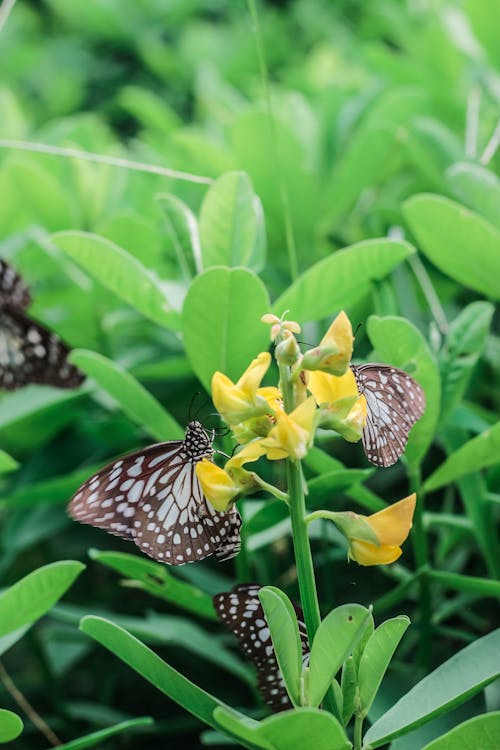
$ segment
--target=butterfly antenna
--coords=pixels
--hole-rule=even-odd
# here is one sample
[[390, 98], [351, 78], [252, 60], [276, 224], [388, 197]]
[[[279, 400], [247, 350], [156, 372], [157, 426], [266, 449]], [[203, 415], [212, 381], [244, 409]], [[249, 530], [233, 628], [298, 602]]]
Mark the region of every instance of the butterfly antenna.
[[354, 335], [353, 333], [354, 338], [355, 338], [358, 331], [363, 325], [363, 322], [359, 322], [354, 331]]

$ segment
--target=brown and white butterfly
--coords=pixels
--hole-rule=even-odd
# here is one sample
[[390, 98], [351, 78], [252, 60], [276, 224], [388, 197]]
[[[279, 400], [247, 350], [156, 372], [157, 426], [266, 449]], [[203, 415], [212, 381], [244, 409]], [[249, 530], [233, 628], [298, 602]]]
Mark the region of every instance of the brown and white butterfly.
[[[261, 586], [256, 584], [240, 584], [228, 592], [219, 593], [213, 597], [215, 610], [219, 619], [237, 638], [243, 652], [253, 663], [257, 671], [257, 686], [266, 704], [275, 712], [283, 711], [293, 707], [285, 687], [279, 667], [265, 615], [258, 596]], [[298, 623], [302, 649], [303, 664], [307, 665], [310, 657], [309, 645], [302, 610], [298, 605], [294, 605]]]
[[351, 366], [360, 393], [364, 395], [367, 403], [367, 419], [362, 436], [363, 447], [368, 460], [377, 466], [386, 467], [393, 465], [404, 452], [410, 431], [413, 426], [424, 413], [426, 401], [424, 391], [415, 379], [402, 370], [385, 364], [365, 364]]
[[201, 560], [213, 554], [221, 560], [229, 559], [239, 553], [241, 518], [235, 506], [226, 513], [216, 511], [204, 496], [195, 471], [196, 464], [204, 458], [213, 458], [213, 432], [209, 432], [197, 421], [191, 421], [187, 427], [184, 440], [159, 443], [122, 457], [102, 469], [83, 484], [73, 496], [68, 509], [70, 516], [80, 522], [104, 529], [110, 533], [133, 541], [144, 553], [161, 562], [177, 565]]
[[6, 261], [0, 260], [0, 389], [15, 390], [29, 384], [44, 384], [62, 388], [73, 388], [78, 386], [84, 381], [84, 375], [73, 365], [68, 362], [69, 348], [57, 335], [29, 317], [25, 311], [32, 301], [28, 287], [18, 273]]

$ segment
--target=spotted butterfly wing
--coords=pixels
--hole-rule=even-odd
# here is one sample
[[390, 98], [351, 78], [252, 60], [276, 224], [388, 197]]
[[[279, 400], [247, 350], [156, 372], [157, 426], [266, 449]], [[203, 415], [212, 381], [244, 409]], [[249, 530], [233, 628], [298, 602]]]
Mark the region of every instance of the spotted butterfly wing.
[[73, 365], [68, 362], [69, 349], [58, 336], [30, 318], [25, 311], [31, 300], [28, 288], [20, 276], [4, 261], [0, 261], [0, 388], [7, 390], [14, 390], [30, 384], [45, 384], [63, 388], [73, 388], [79, 386], [84, 379], [84, 375]]
[[189, 422], [184, 440], [159, 443], [126, 456], [105, 467], [81, 486], [71, 500], [68, 511], [75, 520], [92, 525], [132, 541], [145, 553], [159, 561], [174, 565], [197, 561], [214, 554], [223, 561], [234, 556], [239, 552], [241, 519], [235, 507], [226, 513], [217, 512], [204, 496], [195, 472], [196, 463], [205, 457], [212, 458], [212, 439], [198, 421]]
[[9, 304], [18, 309], [23, 310], [27, 308], [31, 302], [31, 296], [27, 286], [19, 274], [8, 264], [4, 261], [0, 259], [0, 307], [5, 304]]
[[[213, 601], [216, 612], [219, 618], [237, 638], [244, 653], [254, 664], [257, 670], [257, 685], [265, 703], [276, 713], [293, 707], [285, 687], [276, 657], [270, 633], [258, 595], [261, 586], [254, 584], [239, 584], [229, 592], [220, 593], [214, 596]], [[306, 629], [301, 608], [295, 606], [302, 646], [303, 662], [308, 663], [310, 653]]]
[[369, 461], [377, 466], [388, 467], [395, 463], [405, 450], [411, 428], [423, 414], [425, 409], [425, 395], [423, 389], [412, 377], [402, 370], [391, 366], [380, 364], [352, 365], [359, 391], [365, 396], [367, 404], [367, 419], [362, 436], [363, 447]]

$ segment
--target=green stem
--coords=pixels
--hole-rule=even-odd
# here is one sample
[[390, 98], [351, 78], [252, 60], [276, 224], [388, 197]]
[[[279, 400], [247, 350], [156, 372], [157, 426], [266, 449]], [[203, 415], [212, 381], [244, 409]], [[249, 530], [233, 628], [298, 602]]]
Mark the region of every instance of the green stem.
[[[317, 594], [314, 570], [308, 532], [302, 470], [300, 461], [288, 458], [286, 464], [287, 483], [293, 542], [300, 596], [309, 642], [311, 646], [321, 621], [319, 605]], [[283, 396], [285, 411], [289, 414], [295, 407], [294, 389], [290, 379], [290, 369], [279, 362], [281, 392]], [[325, 708], [338, 717], [342, 716], [331, 687], [325, 696], [324, 702]]]
[[363, 717], [357, 715], [355, 716], [354, 731], [353, 735], [354, 745], [353, 750], [362, 750], [362, 737]]
[[430, 568], [427, 539], [424, 524], [424, 503], [425, 495], [421, 485], [421, 476], [420, 467], [414, 467], [409, 471], [410, 487], [411, 492], [417, 493], [417, 499], [413, 523], [413, 542], [417, 572], [421, 574], [419, 578], [419, 598], [421, 623], [420, 653], [422, 665], [428, 668], [430, 659], [430, 644], [431, 610], [430, 583], [427, 573]]

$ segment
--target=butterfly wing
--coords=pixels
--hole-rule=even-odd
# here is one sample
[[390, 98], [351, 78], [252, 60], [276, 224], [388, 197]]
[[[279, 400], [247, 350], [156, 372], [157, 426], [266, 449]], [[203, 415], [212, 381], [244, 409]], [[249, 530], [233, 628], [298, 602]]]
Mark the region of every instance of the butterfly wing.
[[[196, 459], [187, 451], [185, 441], [171, 441], [153, 445], [124, 457], [107, 466], [84, 483], [71, 500], [68, 511], [75, 520], [98, 527], [118, 536], [132, 540], [145, 553], [157, 560], [174, 565], [200, 560], [214, 553], [224, 560], [238, 553], [241, 520], [238, 511], [234, 509], [227, 513], [216, 513], [203, 496], [195, 471]], [[236, 543], [227, 542], [236, 538]]]
[[[219, 618], [237, 638], [244, 653], [253, 663], [257, 670], [257, 684], [264, 701], [273, 711], [277, 712], [293, 708], [283, 681], [262, 606], [258, 597], [260, 586], [255, 584], [240, 584], [231, 591], [218, 594], [213, 598], [214, 607]], [[309, 659], [309, 646], [302, 611], [299, 607], [295, 606], [298, 622], [304, 662]]]
[[407, 373], [397, 368], [381, 364], [366, 364], [352, 367], [360, 393], [365, 396], [367, 404], [367, 421], [362, 436], [363, 446], [368, 460], [377, 466], [388, 467], [395, 463], [405, 450], [410, 430], [425, 410], [425, 395], [420, 385]]
[[0, 305], [0, 388], [14, 390], [33, 383], [51, 385], [61, 388], [71, 388], [78, 387], [84, 379], [84, 375], [73, 365], [67, 361], [69, 350], [59, 337], [28, 317], [22, 310], [9, 303]]
[[20, 310], [26, 309], [31, 304], [31, 296], [27, 286], [19, 274], [6, 262], [0, 259], [0, 307], [7, 303]]

